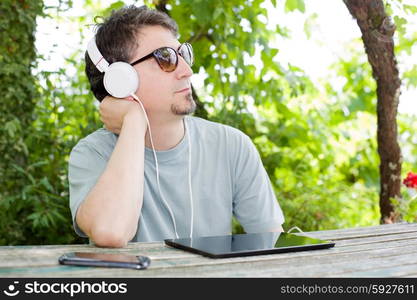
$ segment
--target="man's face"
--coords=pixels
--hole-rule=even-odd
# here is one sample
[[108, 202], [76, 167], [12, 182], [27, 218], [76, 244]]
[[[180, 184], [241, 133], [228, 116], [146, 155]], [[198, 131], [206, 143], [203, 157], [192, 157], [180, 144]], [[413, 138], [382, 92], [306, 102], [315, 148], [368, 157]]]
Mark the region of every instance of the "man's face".
[[[190, 79], [193, 73], [190, 67], [181, 56], [178, 55], [178, 67], [172, 72], [166, 72], [161, 69], [156, 61], [153, 57], [133, 66], [139, 74], [139, 87], [136, 93], [150, 115], [170, 119], [189, 114], [195, 111], [196, 105], [191, 94], [191, 84]], [[169, 30], [160, 26], [148, 26], [139, 31], [138, 37], [139, 46], [131, 61], [134, 61], [147, 55], [157, 49], [163, 47], [170, 47], [177, 50], [181, 44]]]

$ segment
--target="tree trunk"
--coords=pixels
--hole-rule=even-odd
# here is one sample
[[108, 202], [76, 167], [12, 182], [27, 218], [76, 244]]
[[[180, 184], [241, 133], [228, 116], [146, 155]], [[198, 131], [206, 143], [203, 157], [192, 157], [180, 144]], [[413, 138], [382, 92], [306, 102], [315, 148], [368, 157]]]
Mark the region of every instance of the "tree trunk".
[[385, 11], [384, 5], [382, 0], [344, 0], [352, 16], [356, 19], [362, 33], [362, 37], [369, 62], [372, 66], [373, 76], [377, 83], [377, 111], [378, 127], [377, 131], [378, 151], [380, 158], [380, 203], [381, 223], [391, 223], [398, 220], [398, 216], [394, 213], [394, 209], [390, 199], [400, 197], [401, 177], [401, 165], [402, 161], [401, 150], [397, 141], [397, 127], [396, 118], [399, 101], [401, 80], [400, 81], [394, 50], [393, 34], [396, 28]]

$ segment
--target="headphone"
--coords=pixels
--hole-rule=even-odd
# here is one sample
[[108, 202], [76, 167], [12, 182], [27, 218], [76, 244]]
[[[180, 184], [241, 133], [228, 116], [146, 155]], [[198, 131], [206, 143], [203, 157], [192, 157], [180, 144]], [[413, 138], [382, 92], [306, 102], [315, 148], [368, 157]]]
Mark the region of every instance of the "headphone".
[[93, 63], [100, 72], [104, 73], [103, 83], [106, 90], [110, 95], [116, 98], [124, 98], [133, 95], [136, 100], [135, 93], [139, 86], [139, 78], [135, 69], [129, 64], [125, 62], [115, 62], [110, 65], [104, 57], [103, 57], [98, 48], [94, 36], [89, 42], [87, 46], [87, 51], [90, 58]]
[[[102, 55], [98, 48], [94, 36], [89, 42], [87, 46], [87, 52], [91, 60], [99, 71], [104, 74], [103, 83], [106, 90], [110, 95], [116, 98], [125, 98], [131, 96], [140, 104], [144, 113], [148, 127], [150, 140], [152, 147], [155, 162], [157, 179], [158, 190], [161, 198], [169, 212], [173, 225], [175, 234], [177, 239], [179, 238], [177, 231], [175, 218], [170, 207], [164, 198], [160, 187], [158, 161], [152, 137], [150, 123], [143, 105], [135, 93], [139, 86], [139, 77], [136, 70], [129, 63], [123, 62], [115, 62], [110, 65]], [[184, 126], [187, 136], [189, 149], [188, 174], [188, 183], [190, 200], [191, 214], [190, 238], [192, 239], [194, 223], [194, 214], [192, 190], [191, 179], [191, 143], [189, 131], [189, 127], [186, 123], [184, 118]]]

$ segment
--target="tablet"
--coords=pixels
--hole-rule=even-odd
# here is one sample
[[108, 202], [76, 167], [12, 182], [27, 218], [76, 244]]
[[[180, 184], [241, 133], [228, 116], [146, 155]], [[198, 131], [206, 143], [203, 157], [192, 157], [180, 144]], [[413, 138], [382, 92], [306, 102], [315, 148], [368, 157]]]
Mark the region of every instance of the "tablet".
[[303, 236], [288, 233], [278, 232], [266, 232], [262, 233], [238, 234], [219, 236], [211, 236], [175, 239], [164, 239], [166, 245], [206, 256], [213, 258], [221, 258], [243, 256], [271, 254], [278, 253], [300, 251], [313, 250], [334, 247], [334, 242]]

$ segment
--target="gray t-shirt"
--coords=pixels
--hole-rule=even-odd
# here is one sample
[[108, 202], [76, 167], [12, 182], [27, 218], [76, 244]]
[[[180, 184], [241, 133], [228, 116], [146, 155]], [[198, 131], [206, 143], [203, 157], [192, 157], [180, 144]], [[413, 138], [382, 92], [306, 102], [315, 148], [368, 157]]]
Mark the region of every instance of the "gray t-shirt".
[[[193, 198], [193, 236], [202, 236], [231, 234], [233, 214], [248, 233], [267, 231], [284, 223], [284, 216], [275, 196], [269, 179], [256, 148], [248, 136], [236, 129], [229, 126], [194, 117], [185, 117], [186, 127], [190, 134], [192, 154], [191, 165], [191, 182]], [[103, 172], [117, 142], [119, 136], [103, 128], [84, 138], [72, 149], [69, 162], [70, 205], [75, 231], [79, 236], [86, 237], [75, 222], [76, 211]], [[163, 196], [173, 213], [179, 237], [189, 237], [191, 229], [191, 210], [188, 181], [188, 167], [189, 157], [188, 137], [186, 133], [180, 143], [170, 150], [156, 152], [158, 161], [160, 185]], [[167, 238], [175, 238], [174, 224], [169, 211], [160, 196], [157, 184], [155, 162], [152, 149], [145, 148], [144, 200], [136, 234], [132, 241], [161, 241]]]

